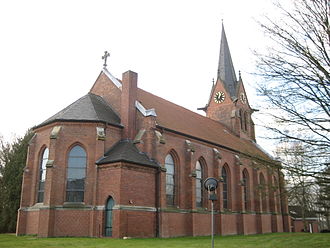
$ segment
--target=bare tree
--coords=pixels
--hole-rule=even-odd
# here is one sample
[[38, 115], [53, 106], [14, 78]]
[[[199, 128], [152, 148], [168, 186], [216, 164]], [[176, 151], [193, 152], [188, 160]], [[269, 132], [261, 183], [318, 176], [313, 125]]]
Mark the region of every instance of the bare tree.
[[278, 156], [282, 158], [282, 166], [286, 176], [287, 185], [286, 185], [289, 207], [290, 211], [296, 212], [291, 214], [299, 216], [299, 218], [302, 218], [304, 225], [304, 230], [307, 231], [308, 227], [306, 219], [308, 217], [316, 217], [316, 208], [317, 196], [319, 189], [316, 185], [315, 178], [307, 175], [305, 175], [304, 171], [310, 171], [310, 170], [315, 162], [315, 158], [309, 158], [307, 159], [304, 155], [310, 145], [307, 145], [299, 141], [294, 142], [296, 143], [288, 142], [282, 142], [280, 146], [277, 148], [276, 153]]
[[266, 35], [272, 43], [263, 54], [256, 52], [257, 58], [258, 74], [262, 76], [263, 80], [258, 87], [258, 91], [265, 99], [268, 104], [266, 108], [268, 116], [274, 121], [266, 127], [275, 133], [274, 138], [294, 142], [298, 141], [308, 145], [308, 150], [301, 156], [318, 158], [317, 163], [307, 171], [302, 171], [305, 175], [317, 177], [325, 162], [329, 162], [330, 158], [330, 39], [329, 13], [330, 5], [328, 0], [292, 0], [289, 8], [277, 3], [276, 7], [281, 15], [279, 19], [266, 18], [260, 24]]
[[317, 179], [316, 182], [319, 187], [319, 191], [316, 204], [318, 208], [318, 212], [321, 216], [321, 220], [324, 220], [323, 222], [321, 221], [321, 228], [324, 229], [330, 230], [330, 182], [329, 184], [330, 176], [330, 164], [328, 164], [326, 169], [325, 169], [320, 173], [324, 174], [324, 176]]

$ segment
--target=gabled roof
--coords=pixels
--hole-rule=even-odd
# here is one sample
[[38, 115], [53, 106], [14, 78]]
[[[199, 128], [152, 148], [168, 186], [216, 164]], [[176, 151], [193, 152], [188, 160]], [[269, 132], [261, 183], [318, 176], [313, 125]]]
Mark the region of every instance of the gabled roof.
[[267, 155], [253, 142], [245, 139], [240, 138], [234, 134], [227, 128], [219, 122], [191, 111], [173, 103], [138, 88], [137, 95], [138, 99], [145, 108], [155, 108], [157, 115], [156, 121], [158, 126], [178, 133], [213, 145], [231, 150], [235, 152], [244, 154], [264, 160], [270, 161], [272, 159]]
[[114, 112], [109, 104], [100, 96], [90, 93], [82, 97], [73, 103], [56, 114], [40, 124], [35, 128], [43, 126], [52, 123], [56, 121], [78, 121], [97, 122], [101, 122], [118, 126], [121, 126], [119, 116]]
[[159, 165], [148, 157], [145, 153], [140, 152], [131, 140], [125, 139], [127, 140], [122, 140], [118, 142], [107, 151], [104, 156], [97, 161], [96, 162], [97, 165], [114, 163], [117, 162], [125, 162], [142, 165], [152, 167], [159, 167]]
[[230, 95], [232, 97], [236, 96], [237, 79], [236, 76], [228, 44], [224, 28], [224, 26], [222, 23], [222, 31], [220, 47], [220, 51], [218, 67], [218, 79], [219, 79], [223, 82], [225, 87], [227, 91]]

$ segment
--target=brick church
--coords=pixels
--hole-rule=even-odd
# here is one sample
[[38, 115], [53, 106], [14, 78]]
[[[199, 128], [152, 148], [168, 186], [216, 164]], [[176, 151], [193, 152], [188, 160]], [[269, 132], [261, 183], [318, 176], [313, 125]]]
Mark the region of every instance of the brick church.
[[69, 236], [114, 237], [165, 237], [210, 235], [210, 213], [211, 205], [207, 193], [203, 188], [203, 181], [208, 177], [216, 177], [219, 181], [219, 186], [216, 191], [217, 199], [215, 203], [215, 231], [217, 235], [249, 234], [279, 232], [288, 232], [290, 224], [287, 202], [284, 193], [284, 182], [278, 164], [256, 144], [254, 123], [251, 117], [253, 110], [248, 101], [241, 76], [236, 77], [224, 29], [222, 26], [222, 32], [217, 79], [203, 108], [207, 116], [200, 115], [137, 87], [138, 74], [131, 71], [124, 72], [121, 79], [117, 79], [104, 67], [88, 93], [67, 107], [33, 128], [35, 133], [29, 144], [27, 164], [24, 170], [20, 208], [18, 212], [17, 235], [36, 234], [40, 237]]

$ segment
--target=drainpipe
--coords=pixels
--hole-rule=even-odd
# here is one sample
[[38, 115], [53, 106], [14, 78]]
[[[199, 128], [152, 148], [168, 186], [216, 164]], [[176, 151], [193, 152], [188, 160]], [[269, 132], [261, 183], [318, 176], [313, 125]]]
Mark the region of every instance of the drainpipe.
[[155, 198], [156, 216], [156, 237], [160, 237], [160, 202], [160, 181], [161, 171], [161, 167], [158, 167], [156, 172], [155, 179]]
[[[279, 168], [277, 169], [278, 175], [278, 180], [280, 196], [280, 203], [282, 219], [283, 232], [285, 232], [285, 226], [284, 211], [283, 200], [284, 194], [283, 190], [284, 188], [284, 178], [282, 178], [281, 173]], [[292, 227], [288, 227], [289, 230], [288, 230], [290, 233], [290, 228]]]

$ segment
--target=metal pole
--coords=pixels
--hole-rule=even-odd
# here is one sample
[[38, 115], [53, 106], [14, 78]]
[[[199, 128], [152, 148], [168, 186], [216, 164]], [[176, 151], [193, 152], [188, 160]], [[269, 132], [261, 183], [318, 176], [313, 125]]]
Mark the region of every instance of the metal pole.
[[212, 246], [210, 247], [214, 248], [214, 214], [213, 203], [213, 199], [211, 202], [211, 238]]

